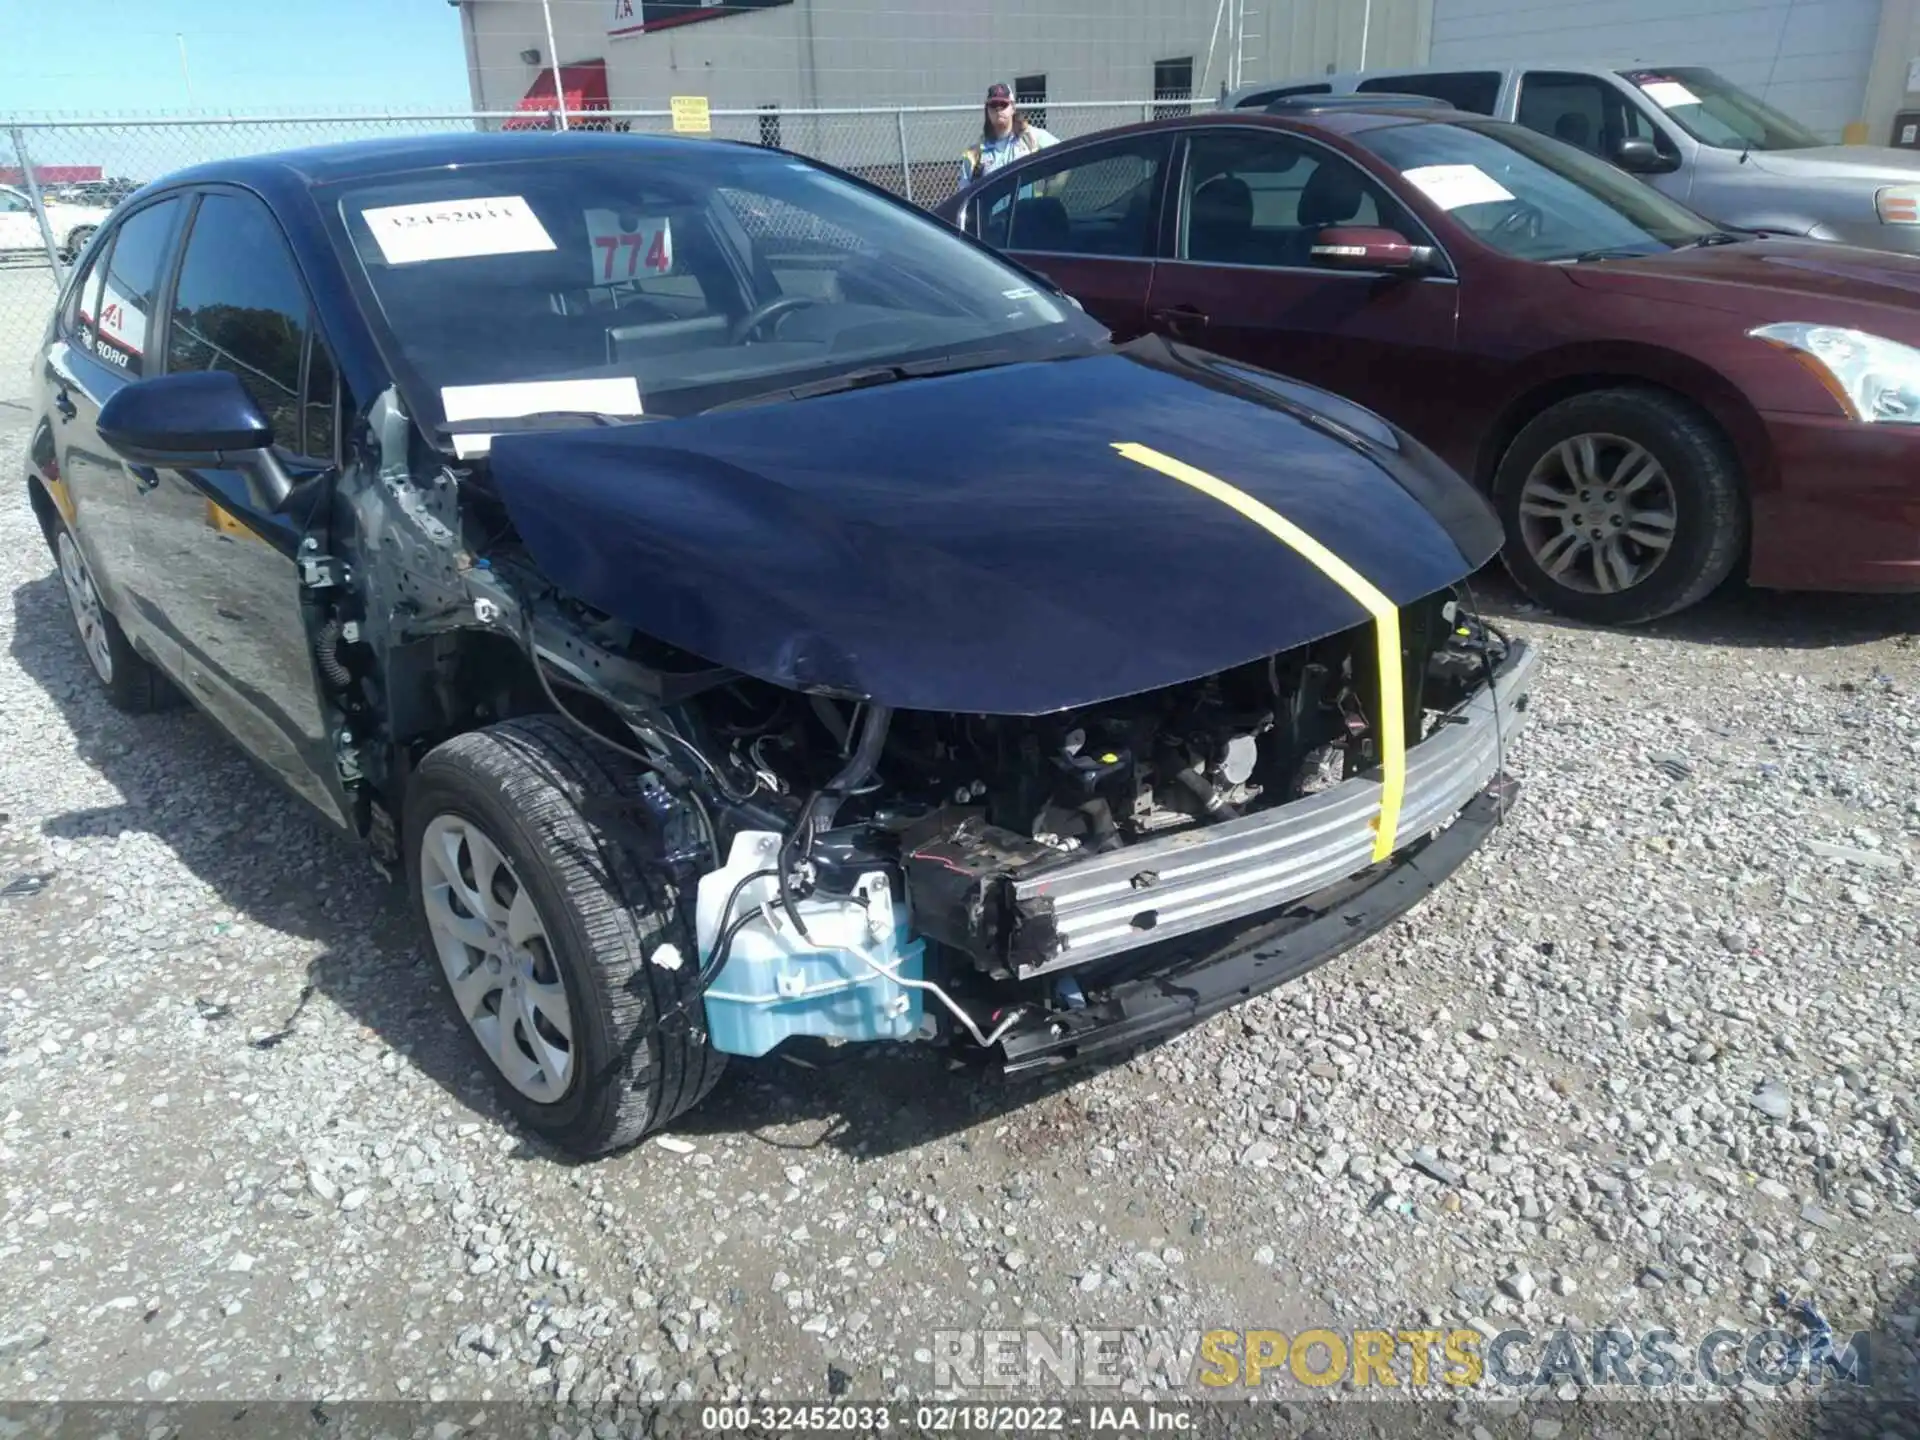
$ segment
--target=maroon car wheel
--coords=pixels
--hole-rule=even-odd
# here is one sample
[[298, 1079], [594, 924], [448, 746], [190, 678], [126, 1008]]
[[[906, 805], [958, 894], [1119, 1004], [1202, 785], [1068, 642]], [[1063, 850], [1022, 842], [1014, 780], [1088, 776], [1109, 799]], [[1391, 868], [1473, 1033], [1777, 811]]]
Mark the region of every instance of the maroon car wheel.
[[1545, 607], [1578, 618], [1608, 625], [1647, 622], [1694, 604], [1727, 578], [1745, 547], [1747, 517], [1737, 464], [1725, 439], [1708, 418], [1665, 392], [1621, 388], [1575, 396], [1544, 411], [1518, 434], [1499, 467], [1494, 491], [1507, 536], [1502, 560], [1520, 588]]

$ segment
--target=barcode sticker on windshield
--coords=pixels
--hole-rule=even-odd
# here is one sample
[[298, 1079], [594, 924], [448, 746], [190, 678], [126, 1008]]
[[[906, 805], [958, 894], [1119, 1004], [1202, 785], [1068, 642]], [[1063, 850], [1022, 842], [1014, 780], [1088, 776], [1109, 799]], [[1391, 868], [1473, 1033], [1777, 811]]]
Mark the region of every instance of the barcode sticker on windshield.
[[649, 218], [607, 209], [592, 209], [585, 212], [595, 283], [604, 283], [671, 274], [673, 262], [671, 226], [666, 218]]
[[1678, 82], [1669, 80], [1646, 81], [1641, 86], [1642, 91], [1660, 107], [1668, 110], [1683, 106], [1700, 104], [1699, 98], [1684, 85]]
[[1472, 164], [1451, 164], [1411, 168], [1403, 172], [1405, 179], [1416, 186], [1437, 205], [1449, 211], [1471, 205], [1511, 200], [1515, 197], [1495, 179]]
[[554, 250], [556, 244], [522, 196], [494, 196], [367, 209], [361, 214], [389, 264]]

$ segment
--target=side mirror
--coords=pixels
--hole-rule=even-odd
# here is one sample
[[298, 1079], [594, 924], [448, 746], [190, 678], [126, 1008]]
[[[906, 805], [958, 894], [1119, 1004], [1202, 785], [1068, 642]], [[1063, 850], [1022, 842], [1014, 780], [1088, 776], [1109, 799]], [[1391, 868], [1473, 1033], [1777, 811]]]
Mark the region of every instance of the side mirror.
[[179, 468], [227, 469], [242, 472], [254, 502], [269, 513], [279, 510], [294, 486], [274, 455], [271, 425], [238, 377], [228, 371], [210, 370], [157, 377], [126, 385], [103, 404], [97, 424], [102, 438], [119, 456], [133, 464]]
[[1331, 227], [1319, 231], [1310, 250], [1313, 261], [1324, 267], [1343, 270], [1419, 274], [1434, 268], [1435, 256], [1431, 246], [1414, 246], [1405, 236], [1394, 230], [1369, 227]]
[[1677, 167], [1677, 162], [1661, 153], [1653, 140], [1643, 137], [1627, 137], [1617, 142], [1613, 148], [1611, 159], [1617, 167], [1635, 174], [1665, 173]]

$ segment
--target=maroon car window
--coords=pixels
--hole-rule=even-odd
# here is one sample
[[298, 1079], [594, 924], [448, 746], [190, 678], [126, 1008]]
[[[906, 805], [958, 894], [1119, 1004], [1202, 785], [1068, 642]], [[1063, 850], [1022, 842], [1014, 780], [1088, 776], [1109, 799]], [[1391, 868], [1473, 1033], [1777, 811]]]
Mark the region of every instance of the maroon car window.
[[1492, 121], [1460, 120], [1381, 126], [1353, 138], [1398, 171], [1410, 193], [1419, 194], [1482, 243], [1516, 258], [1540, 261], [1596, 260], [1657, 253], [1697, 243], [1718, 233], [1713, 227], [1624, 171], [1518, 125]]
[[987, 192], [975, 202], [981, 240], [996, 248], [1017, 251], [1145, 259], [1153, 253], [1152, 214], [1168, 144], [1157, 134], [1094, 150], [1083, 150], [1021, 167], [1001, 188]]
[[1315, 237], [1326, 227], [1343, 225], [1382, 226], [1409, 234], [1415, 227], [1403, 208], [1351, 163], [1319, 147], [1276, 132], [1218, 131], [1197, 133], [1190, 139], [1180, 213], [1179, 258], [1206, 263], [1275, 267], [1310, 267]]
[[1475, 71], [1468, 72], [1420, 74], [1375, 77], [1358, 83], [1356, 90], [1363, 93], [1384, 93], [1425, 96], [1444, 101], [1459, 109], [1490, 116], [1495, 113], [1502, 80], [1501, 71]]

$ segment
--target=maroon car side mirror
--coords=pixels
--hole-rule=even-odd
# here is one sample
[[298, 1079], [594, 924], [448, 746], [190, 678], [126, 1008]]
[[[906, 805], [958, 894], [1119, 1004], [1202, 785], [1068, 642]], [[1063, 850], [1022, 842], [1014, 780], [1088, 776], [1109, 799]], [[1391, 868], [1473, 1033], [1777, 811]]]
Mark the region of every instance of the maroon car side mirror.
[[1433, 247], [1414, 245], [1400, 232], [1384, 228], [1343, 226], [1323, 229], [1316, 236], [1310, 252], [1315, 263], [1328, 268], [1382, 272], [1421, 273], [1432, 268], [1434, 259]]

